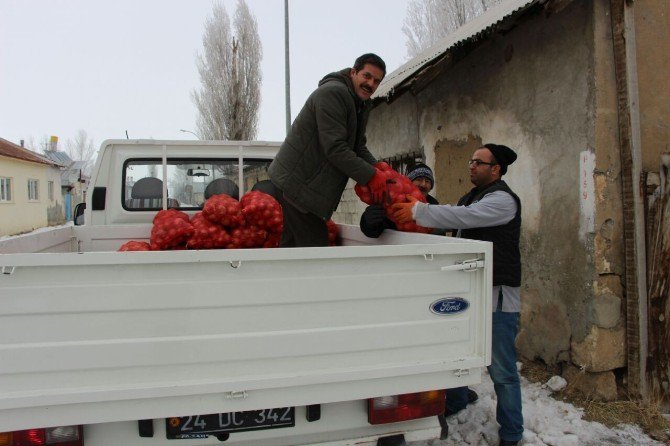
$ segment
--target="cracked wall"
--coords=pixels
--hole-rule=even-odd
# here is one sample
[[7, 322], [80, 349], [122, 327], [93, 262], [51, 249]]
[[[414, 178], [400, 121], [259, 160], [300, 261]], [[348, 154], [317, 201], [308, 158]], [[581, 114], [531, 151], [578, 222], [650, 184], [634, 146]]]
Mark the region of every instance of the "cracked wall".
[[517, 343], [521, 354], [527, 358], [539, 358], [549, 364], [568, 362], [597, 371], [621, 367], [624, 356], [622, 315], [620, 200], [616, 108], [609, 54], [607, 1], [589, 2], [573, 2], [557, 14], [538, 13], [504, 35], [494, 35], [419, 92], [404, 94], [398, 101], [378, 106], [372, 113], [368, 130], [369, 148], [380, 157], [403, 149], [394, 142], [415, 139], [436, 174], [436, 196], [441, 203], [453, 203], [471, 187], [466, 164], [472, 152], [483, 142], [506, 143], [520, 154], [504, 178], [522, 200], [522, 243], [523, 269], [521, 330]]

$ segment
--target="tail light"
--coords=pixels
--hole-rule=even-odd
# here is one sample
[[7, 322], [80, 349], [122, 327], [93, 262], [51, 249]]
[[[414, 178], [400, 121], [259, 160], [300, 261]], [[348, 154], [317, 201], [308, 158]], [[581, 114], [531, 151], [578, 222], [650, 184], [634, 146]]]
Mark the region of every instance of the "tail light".
[[33, 429], [4, 433], [0, 433], [0, 446], [48, 446], [52, 445], [63, 446], [84, 446], [82, 426], [74, 426], [63, 426], [37, 429]]
[[13, 433], [11, 432], [2, 432], [4, 433], [0, 433], [0, 446], [13, 446]]
[[438, 415], [444, 412], [445, 404], [445, 390], [435, 390], [431, 391], [381, 397], [368, 399], [368, 420], [370, 424], [383, 424], [403, 421], [431, 416]]

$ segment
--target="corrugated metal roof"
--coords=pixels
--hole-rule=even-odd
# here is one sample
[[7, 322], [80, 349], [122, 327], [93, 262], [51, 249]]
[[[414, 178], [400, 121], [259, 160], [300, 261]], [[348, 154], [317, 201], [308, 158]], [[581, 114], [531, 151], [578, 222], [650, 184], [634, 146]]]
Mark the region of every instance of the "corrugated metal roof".
[[78, 182], [85, 181], [89, 180], [89, 177], [84, 173], [84, 169], [86, 164], [84, 161], [70, 161], [69, 165], [63, 171], [61, 174], [61, 181], [63, 185], [70, 185]]
[[53, 151], [49, 150], [44, 153], [44, 156], [61, 165], [65, 167], [69, 166], [73, 162], [69, 155], [65, 152], [59, 151]]
[[494, 6], [439, 41], [437, 43], [386, 76], [374, 94], [373, 99], [390, 97], [395, 89], [415, 74], [452, 48], [462, 43], [473, 39], [482, 34], [493, 30], [495, 26], [503, 22], [514, 14], [526, 9], [536, 3], [543, 3], [547, 0], [504, 0]]
[[4, 156], [8, 157], [41, 164], [54, 165], [55, 163], [31, 151], [9, 141], [2, 138], [0, 138], [0, 156]]

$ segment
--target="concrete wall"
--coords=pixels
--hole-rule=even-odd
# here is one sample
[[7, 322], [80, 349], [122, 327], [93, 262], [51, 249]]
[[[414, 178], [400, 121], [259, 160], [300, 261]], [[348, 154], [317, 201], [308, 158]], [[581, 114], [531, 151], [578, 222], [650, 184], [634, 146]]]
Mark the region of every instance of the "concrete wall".
[[594, 279], [592, 287], [591, 318], [587, 336], [583, 338], [573, 338], [571, 347], [573, 365], [609, 380], [613, 380], [612, 369], [625, 366], [625, 332], [623, 315], [624, 297], [623, 285], [624, 273], [622, 189], [621, 185], [617, 103], [611, 23], [608, 0], [594, 0], [593, 5], [594, 11], [593, 22], [594, 66], [591, 75], [595, 84], [595, 128], [594, 139], [595, 153], [592, 183], [595, 204], [593, 250]]
[[[621, 265], [618, 181], [618, 157], [616, 133], [616, 98], [610, 90], [613, 74], [606, 58], [611, 56], [611, 40], [607, 42], [607, 28], [596, 27], [596, 14], [604, 25], [608, 18], [604, 0], [573, 2], [560, 11], [550, 14], [540, 11], [506, 34], [493, 36], [416, 94], [407, 93], [398, 100], [374, 109], [368, 131], [369, 147], [379, 156], [399, 151], [416, 136], [416, 145], [424, 149], [427, 161], [436, 170], [436, 196], [443, 203], [453, 203], [470, 188], [467, 161], [474, 150], [484, 142], [505, 143], [517, 151], [519, 158], [504, 178], [522, 199], [523, 310], [518, 346], [522, 355], [528, 358], [539, 358], [550, 364], [573, 361], [578, 365], [593, 365], [603, 343], [609, 348], [606, 359], [592, 370], [611, 369], [624, 365], [623, 329], [620, 314], [621, 283], [619, 274]], [[596, 288], [602, 295], [602, 302], [595, 300]]]
[[[0, 202], [0, 235], [13, 235], [34, 230], [34, 229], [47, 226], [47, 210], [48, 206], [47, 183], [47, 173], [50, 168], [48, 165], [29, 162], [7, 157], [0, 157], [0, 177], [7, 177], [12, 179], [12, 202]], [[28, 179], [35, 179], [39, 181], [38, 200], [28, 201]]]

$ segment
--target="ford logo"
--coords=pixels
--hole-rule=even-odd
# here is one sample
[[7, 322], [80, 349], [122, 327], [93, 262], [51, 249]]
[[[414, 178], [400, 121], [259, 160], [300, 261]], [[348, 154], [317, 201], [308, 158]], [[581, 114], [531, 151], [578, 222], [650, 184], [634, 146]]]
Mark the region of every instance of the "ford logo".
[[430, 309], [432, 313], [440, 315], [448, 315], [461, 313], [465, 311], [469, 308], [469, 302], [463, 298], [457, 297], [447, 298], [440, 299], [434, 302], [430, 305]]

